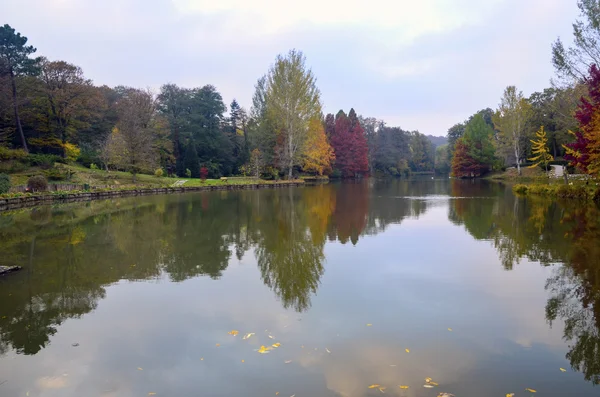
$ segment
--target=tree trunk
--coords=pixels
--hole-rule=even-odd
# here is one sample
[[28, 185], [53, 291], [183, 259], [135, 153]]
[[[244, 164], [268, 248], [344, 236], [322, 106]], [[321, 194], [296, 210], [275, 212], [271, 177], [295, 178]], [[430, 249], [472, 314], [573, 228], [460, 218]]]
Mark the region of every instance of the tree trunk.
[[24, 136], [19, 114], [18, 109], [17, 93], [15, 77], [13, 72], [11, 69], [10, 73], [12, 89], [13, 102], [14, 112], [17, 129], [18, 130], [23, 148], [28, 153], [28, 149], [25, 137]]

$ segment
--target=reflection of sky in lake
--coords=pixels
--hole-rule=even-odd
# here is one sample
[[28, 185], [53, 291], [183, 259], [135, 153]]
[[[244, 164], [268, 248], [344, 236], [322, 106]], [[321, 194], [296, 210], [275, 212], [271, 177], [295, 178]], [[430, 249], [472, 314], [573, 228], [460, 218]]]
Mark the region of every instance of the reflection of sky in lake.
[[[462, 396], [501, 396], [511, 392], [525, 396], [524, 388], [535, 388], [543, 396], [592, 395], [595, 390], [576, 372], [560, 373], [559, 367], [569, 368], [560, 321], [548, 327], [544, 310], [548, 296], [544, 286], [554, 269], [524, 260], [511, 271], [505, 271], [490, 241], [479, 241], [448, 220], [448, 201], [438, 200], [423, 213], [387, 228], [382, 234], [362, 236], [356, 246], [328, 241], [325, 246], [325, 270], [309, 310], [303, 313], [283, 309], [269, 288], [263, 284], [252, 248], [239, 260], [232, 257], [220, 280], [200, 277], [173, 284], [167, 275], [143, 282], [121, 281], [106, 288], [106, 297], [100, 300], [95, 311], [65, 322], [51, 338], [51, 343], [34, 356], [15, 355], [11, 350], [0, 361], [0, 381], [9, 380], [0, 389], [2, 395], [53, 397], [100, 396], [144, 396], [151, 392], [159, 396], [276, 396], [340, 396], [357, 397], [381, 394], [366, 387], [374, 383], [387, 387], [386, 394], [402, 396], [435, 396], [442, 391]], [[258, 354], [254, 349], [280, 341], [282, 346], [265, 355]], [[433, 389], [422, 388], [427, 376], [441, 385]], [[242, 340], [243, 333], [256, 332], [249, 340]], [[226, 334], [233, 329], [241, 331], [237, 337]], [[408, 390], [400, 390], [397, 385], [410, 385]]]

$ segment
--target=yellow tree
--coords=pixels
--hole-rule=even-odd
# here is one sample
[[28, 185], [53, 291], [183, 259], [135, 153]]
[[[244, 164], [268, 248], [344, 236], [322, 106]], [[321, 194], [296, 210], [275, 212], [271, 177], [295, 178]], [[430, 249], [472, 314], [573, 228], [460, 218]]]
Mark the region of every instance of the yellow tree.
[[534, 157], [527, 159], [535, 163], [528, 168], [534, 168], [540, 165], [544, 165], [546, 172], [548, 172], [548, 163], [554, 159], [550, 153], [548, 147], [548, 140], [543, 125], [536, 133], [536, 139], [530, 140], [532, 144], [532, 152]]
[[309, 122], [308, 135], [305, 150], [303, 156], [303, 170], [306, 172], [313, 172], [319, 175], [323, 175], [324, 172], [331, 169], [331, 165], [335, 157], [333, 149], [329, 143], [322, 124], [318, 118], [312, 118]]

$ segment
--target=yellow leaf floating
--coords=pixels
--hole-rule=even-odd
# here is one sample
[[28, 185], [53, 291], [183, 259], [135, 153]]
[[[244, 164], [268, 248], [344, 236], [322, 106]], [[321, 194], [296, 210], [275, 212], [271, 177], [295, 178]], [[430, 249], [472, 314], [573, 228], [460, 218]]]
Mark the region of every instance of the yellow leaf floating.
[[407, 349], [405, 349], [406, 353], [410, 353], [410, 351], [407, 347]]
[[425, 377], [425, 382], [427, 382], [428, 383], [432, 381], [432, 378], [428, 377], [426, 379]]
[[515, 393], [510, 393], [505, 395], [507, 396], [505, 397], [514, 397], [515, 395]]
[[563, 368], [560, 368], [560, 371], [563, 372], [567, 372], [567, 370]]
[[407, 389], [410, 387], [407, 385], [399, 385], [399, 388], [402, 389]]
[[327, 353], [331, 353], [331, 351], [327, 348], [325, 349]]
[[256, 334], [254, 333], [250, 333], [246, 334], [243, 338], [243, 340], [249, 339], [252, 336]]
[[266, 354], [270, 352], [271, 349], [272, 351], [272, 347], [267, 347], [263, 345], [258, 349], [258, 353], [262, 354]]
[[367, 326], [368, 327], [369, 327], [373, 325], [369, 323], [365, 325]]
[[428, 383], [434, 386], [439, 386], [439, 384], [435, 382], [431, 381]]
[[140, 367], [136, 368], [141, 371], [144, 369]]
[[384, 391], [386, 388], [387, 387], [382, 387], [384, 386], [378, 388], [381, 393], [384, 393]]
[[448, 328], [448, 331], [452, 332], [454, 330], [452, 328]]
[[228, 332], [229, 335], [236, 336], [238, 335], [239, 331], [235, 330], [231, 330], [233, 331]]
[[288, 364], [292, 362], [292, 360], [287, 360], [283, 363]]
[[274, 343], [272, 346], [272, 347], [277, 348], [281, 346], [281, 343]]
[[244, 363], [245, 362], [242, 358], [241, 362]]
[[422, 387], [429, 388], [433, 388], [434, 386], [430, 384], [426, 384]]
[[201, 361], [205, 360], [203, 359], [205, 358], [200, 358]]
[[149, 391], [148, 396], [152, 396], [157, 394], [154, 392], [150, 392]]
[[537, 393], [537, 391], [533, 389], [527, 388], [525, 390], [532, 393]]
[[217, 342], [216, 347], [219, 347], [221, 345], [218, 343]]
[[373, 389], [381, 387], [381, 385], [377, 384], [373, 384], [367, 387], [370, 389]]

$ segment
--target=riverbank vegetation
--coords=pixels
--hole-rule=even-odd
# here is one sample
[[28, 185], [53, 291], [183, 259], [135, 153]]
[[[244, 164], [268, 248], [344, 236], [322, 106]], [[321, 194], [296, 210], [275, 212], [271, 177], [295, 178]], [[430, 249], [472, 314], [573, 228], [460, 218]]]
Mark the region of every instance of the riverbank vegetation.
[[[552, 60], [557, 75], [550, 87], [526, 97], [514, 86], [507, 86], [496, 110], [488, 108], [478, 111], [466, 121], [453, 126], [447, 131], [448, 145], [436, 155], [436, 169], [450, 169], [455, 177], [477, 177], [492, 173], [496, 179], [514, 179], [512, 169], [516, 170], [517, 178], [521, 178], [525, 167], [538, 168], [547, 173], [551, 165], [561, 164], [573, 172], [584, 174], [591, 179], [600, 177], [600, 83], [600, 72], [598, 68], [600, 61], [600, 27], [597, 22], [600, 18], [600, 9], [596, 1], [578, 0], [581, 17], [574, 25], [574, 46], [567, 49], [559, 38], [552, 46]], [[539, 188], [518, 190], [532, 192]], [[504, 176], [500, 175], [508, 169], [511, 173]]]
[[[243, 108], [234, 98], [228, 107], [217, 88], [209, 84], [199, 87], [187, 88], [172, 84], [164, 84], [158, 92], [126, 86], [111, 87], [95, 85], [80, 67], [66, 61], [35, 57], [37, 51], [27, 39], [7, 24], [0, 28], [0, 173], [9, 174], [11, 185], [25, 185], [22, 175], [41, 175], [51, 182], [78, 182], [87, 175], [108, 174], [102, 178], [140, 186], [173, 184], [172, 177], [184, 179], [187, 186], [194, 180], [214, 180], [230, 176], [253, 177], [267, 180], [294, 179], [301, 175], [319, 177], [359, 178], [366, 175], [408, 176], [412, 172], [434, 172], [435, 147], [431, 140], [417, 131], [406, 131], [371, 117], [361, 116], [353, 109], [325, 115], [317, 81], [302, 52], [293, 50], [277, 57], [265, 75], [258, 79], [250, 110]], [[85, 167], [94, 172], [83, 172], [78, 166]], [[123, 176], [120, 172], [129, 173], [129, 181]], [[75, 174], [69, 172], [73, 166], [77, 168]]]

